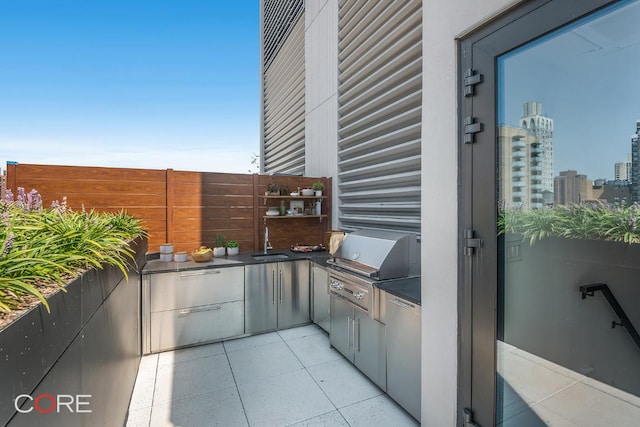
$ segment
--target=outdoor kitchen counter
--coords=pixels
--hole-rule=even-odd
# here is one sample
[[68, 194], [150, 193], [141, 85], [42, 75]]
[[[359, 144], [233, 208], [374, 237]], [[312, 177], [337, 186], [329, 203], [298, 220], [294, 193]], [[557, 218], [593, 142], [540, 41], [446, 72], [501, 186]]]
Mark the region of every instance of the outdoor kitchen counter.
[[411, 277], [413, 278], [403, 279], [397, 281], [393, 280], [386, 281], [376, 286], [380, 289], [388, 293], [407, 300], [416, 304], [421, 305], [421, 281], [420, 277]]
[[[195, 262], [190, 259], [185, 262], [164, 262], [157, 259], [148, 259], [142, 270], [142, 274], [149, 274], [184, 271], [191, 270], [219, 268], [240, 266], [258, 264], [263, 264], [269, 262], [285, 262], [308, 259], [322, 266], [326, 266], [326, 260], [330, 258], [329, 253], [325, 251], [321, 252], [299, 253], [288, 250], [275, 250], [268, 252], [272, 254], [281, 253], [287, 254], [288, 258], [271, 261], [262, 261], [254, 259], [251, 254], [258, 254], [254, 252], [248, 253], [242, 253], [236, 256], [229, 256], [214, 258], [208, 262]], [[154, 253], [149, 255], [153, 257]]]

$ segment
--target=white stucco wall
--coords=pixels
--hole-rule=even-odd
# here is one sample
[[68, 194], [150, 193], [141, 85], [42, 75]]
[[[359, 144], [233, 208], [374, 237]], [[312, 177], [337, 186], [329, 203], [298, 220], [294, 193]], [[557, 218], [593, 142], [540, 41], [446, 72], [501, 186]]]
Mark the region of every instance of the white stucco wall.
[[513, 0], [458, 0], [438, 1], [423, 0], [423, 98], [422, 121], [422, 209], [421, 218], [422, 240], [422, 424], [426, 426], [455, 426], [457, 413], [458, 353], [458, 255], [460, 251], [457, 226], [458, 203], [457, 66], [457, 51], [456, 38], [518, 2]]
[[[305, 176], [333, 176], [333, 195], [332, 206], [337, 206], [337, 98], [337, 64], [338, 0], [311, 0], [305, 2], [305, 163]], [[337, 215], [334, 211], [332, 228], [337, 228]]]

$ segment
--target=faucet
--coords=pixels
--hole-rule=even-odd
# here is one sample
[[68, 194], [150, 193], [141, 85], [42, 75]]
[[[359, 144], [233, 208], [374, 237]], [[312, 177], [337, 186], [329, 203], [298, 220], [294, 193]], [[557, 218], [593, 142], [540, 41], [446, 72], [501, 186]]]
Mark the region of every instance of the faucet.
[[272, 247], [269, 241], [269, 231], [267, 226], [265, 224], [264, 248], [264, 254], [267, 254], [269, 249], [272, 249]]

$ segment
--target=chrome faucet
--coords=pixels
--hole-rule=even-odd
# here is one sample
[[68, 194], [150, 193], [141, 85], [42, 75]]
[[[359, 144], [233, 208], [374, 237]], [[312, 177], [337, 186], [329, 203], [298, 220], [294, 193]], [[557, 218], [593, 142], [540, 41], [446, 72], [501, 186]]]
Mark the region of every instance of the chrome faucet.
[[272, 249], [272, 247], [269, 241], [269, 231], [267, 226], [265, 225], [264, 245], [264, 253], [267, 254], [268, 252], [268, 250]]

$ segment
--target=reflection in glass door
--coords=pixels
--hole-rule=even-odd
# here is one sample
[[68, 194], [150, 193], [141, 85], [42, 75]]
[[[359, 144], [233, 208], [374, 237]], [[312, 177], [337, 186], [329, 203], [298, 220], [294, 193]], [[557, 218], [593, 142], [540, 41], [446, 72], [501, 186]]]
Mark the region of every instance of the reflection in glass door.
[[640, 129], [640, 1], [625, 1], [497, 58], [499, 217], [497, 381], [496, 420], [500, 426], [551, 425], [640, 426], [640, 290], [640, 173], [638, 136]]

